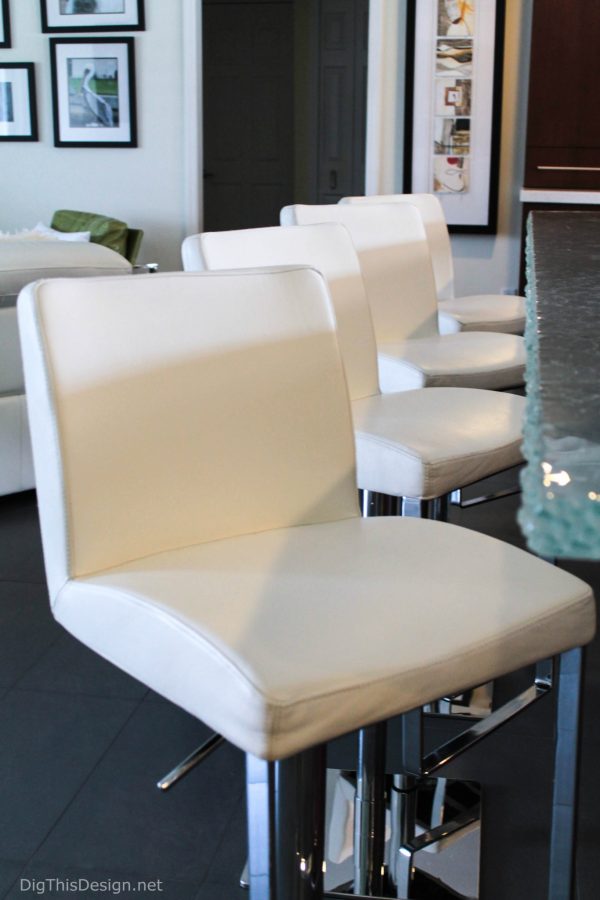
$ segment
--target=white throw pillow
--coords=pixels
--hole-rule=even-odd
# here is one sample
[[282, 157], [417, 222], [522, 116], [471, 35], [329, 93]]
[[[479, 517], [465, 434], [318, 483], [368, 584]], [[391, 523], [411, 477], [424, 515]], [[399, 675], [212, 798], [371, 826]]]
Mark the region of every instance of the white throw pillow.
[[23, 229], [15, 233], [5, 232], [0, 232], [0, 241], [40, 240], [45, 241], [52, 240], [90, 242], [91, 232], [87, 231], [79, 232], [62, 232], [51, 228], [39, 222], [33, 229]]
[[73, 232], [64, 232], [51, 228], [40, 222], [38, 222], [34, 228], [33, 231], [46, 237], [57, 240], [74, 241], [81, 241], [90, 242], [91, 231]]
[[0, 232], [0, 241], [20, 241], [24, 240], [45, 241], [53, 239], [49, 236], [29, 229], [25, 229], [17, 233], [4, 232]]

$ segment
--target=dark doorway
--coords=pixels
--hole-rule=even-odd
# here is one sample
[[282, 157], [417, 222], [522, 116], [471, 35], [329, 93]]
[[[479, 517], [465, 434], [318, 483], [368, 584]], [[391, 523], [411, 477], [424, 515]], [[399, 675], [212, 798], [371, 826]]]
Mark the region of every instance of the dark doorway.
[[203, 0], [204, 157], [204, 229], [218, 230], [278, 224], [280, 207], [293, 202], [336, 202], [343, 194], [364, 193], [364, 156], [365, 136], [368, 0]]
[[364, 194], [368, 22], [368, 0], [321, 0], [319, 7], [319, 45], [318, 66], [319, 80], [318, 103], [319, 116], [318, 127], [318, 157], [316, 203], [336, 202], [344, 195]]
[[274, 224], [274, 212], [290, 200], [293, 182], [293, 2], [228, 2], [224, 0], [205, 0], [203, 7], [204, 153], [205, 229], [212, 230], [250, 227]]

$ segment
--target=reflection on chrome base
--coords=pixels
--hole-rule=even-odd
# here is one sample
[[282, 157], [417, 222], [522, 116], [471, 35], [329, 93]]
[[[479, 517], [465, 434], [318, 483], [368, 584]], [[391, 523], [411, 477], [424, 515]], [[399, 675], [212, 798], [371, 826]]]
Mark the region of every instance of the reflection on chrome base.
[[[383, 862], [377, 892], [354, 891], [354, 880], [357, 864], [354, 854], [354, 819], [356, 774], [329, 768], [327, 775], [326, 829], [323, 898], [387, 898], [415, 897], [424, 900], [450, 898], [474, 900], [478, 895], [479, 857], [479, 789], [476, 783], [428, 779], [417, 785], [413, 779], [401, 776], [388, 776], [385, 794], [385, 841]], [[250, 887], [247, 864], [240, 878], [241, 888]], [[440, 817], [436, 827], [431, 826], [436, 817]], [[444, 799], [440, 807], [440, 794]]]

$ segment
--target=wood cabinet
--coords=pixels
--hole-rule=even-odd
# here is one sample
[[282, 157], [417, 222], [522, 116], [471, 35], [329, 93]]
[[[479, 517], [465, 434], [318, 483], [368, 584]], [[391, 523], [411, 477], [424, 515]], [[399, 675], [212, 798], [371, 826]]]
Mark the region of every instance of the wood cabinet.
[[535, 0], [533, 16], [525, 178], [526, 188], [590, 190], [600, 189], [600, 24], [600, 3], [595, 0]]

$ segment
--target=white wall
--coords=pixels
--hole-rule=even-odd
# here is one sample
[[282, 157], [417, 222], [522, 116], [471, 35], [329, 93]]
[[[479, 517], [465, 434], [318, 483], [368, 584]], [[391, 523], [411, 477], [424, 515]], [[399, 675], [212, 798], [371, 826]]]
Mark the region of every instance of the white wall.
[[49, 49], [49, 35], [41, 33], [39, 1], [35, 0], [13, 0], [10, 4], [12, 49], [0, 50], [0, 61], [35, 62], [37, 101], [40, 142], [0, 142], [0, 230], [11, 231], [35, 225], [37, 221], [49, 222], [55, 208], [70, 208], [107, 214], [144, 229], [145, 235], [139, 261], [157, 261], [163, 270], [181, 269], [180, 247], [185, 231], [187, 202], [182, 174], [184, 170], [184, 143], [182, 33], [182, 3], [178, 0], [145, 0], [146, 31], [129, 33], [135, 40], [137, 96], [138, 148], [54, 148]]

